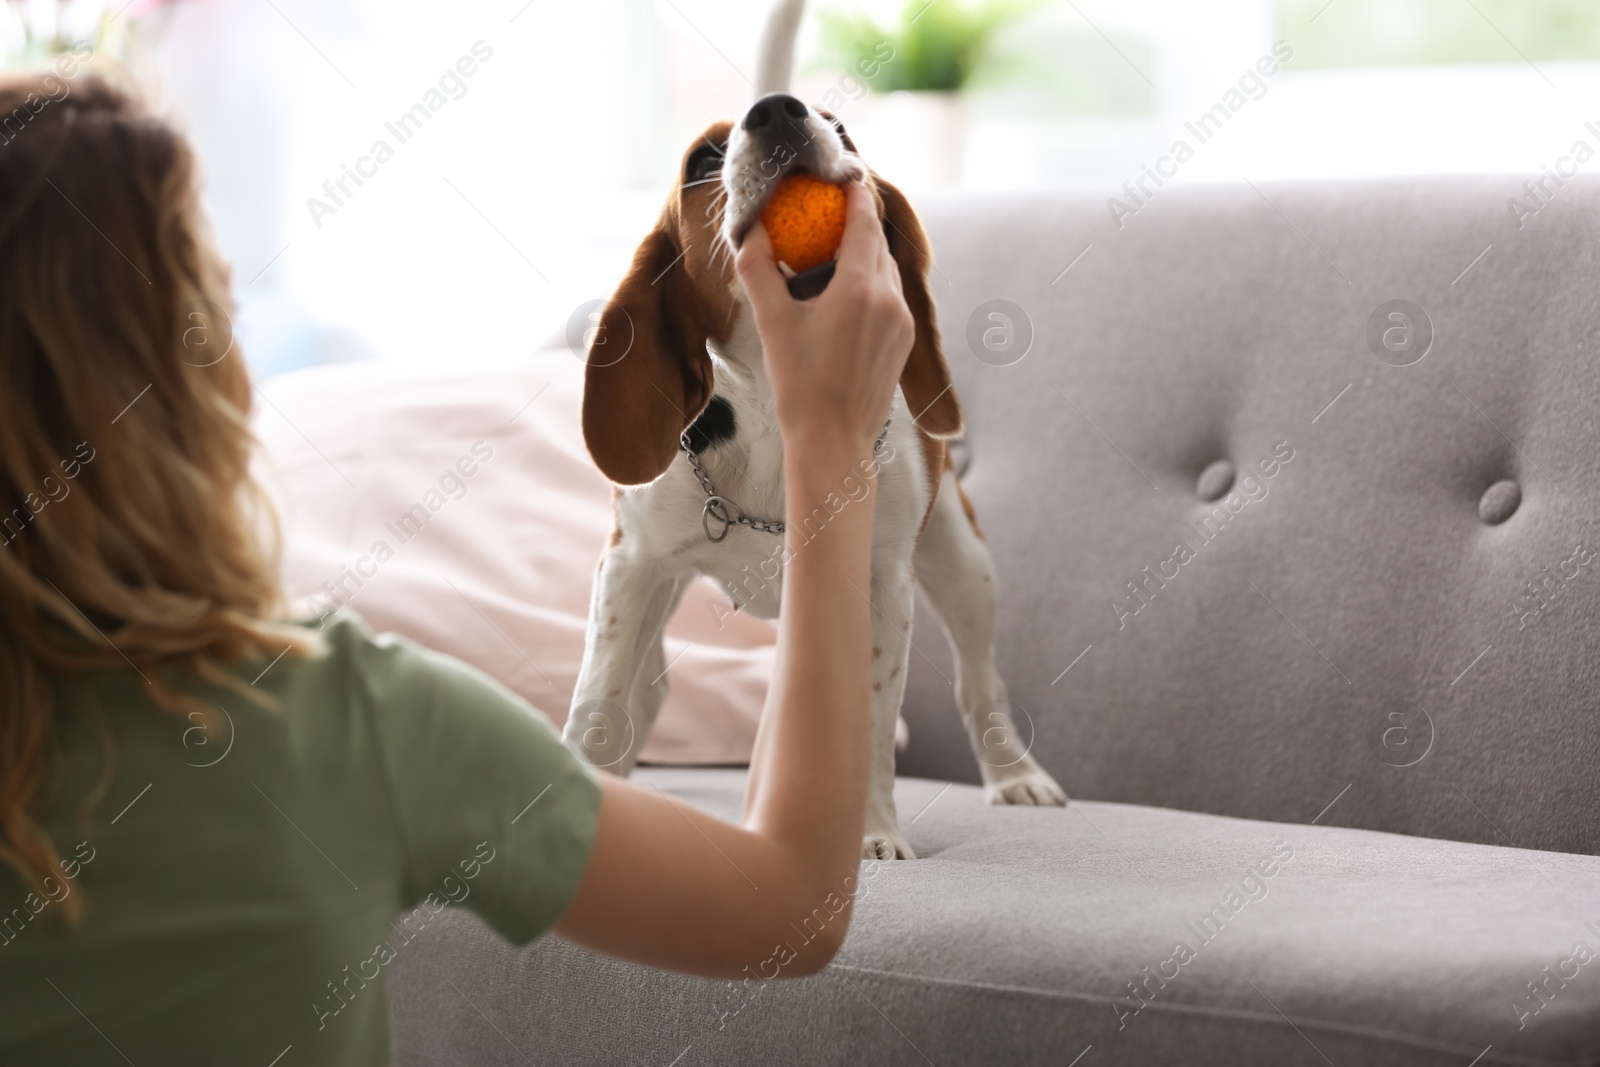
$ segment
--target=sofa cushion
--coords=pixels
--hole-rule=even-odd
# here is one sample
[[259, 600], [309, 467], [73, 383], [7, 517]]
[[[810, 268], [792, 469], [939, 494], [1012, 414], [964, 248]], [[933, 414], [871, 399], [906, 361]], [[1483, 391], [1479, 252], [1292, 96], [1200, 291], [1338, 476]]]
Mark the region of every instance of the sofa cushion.
[[[309, 616], [348, 604], [379, 631], [397, 632], [482, 669], [545, 712], [558, 727], [565, 723], [582, 658], [595, 563], [612, 527], [612, 490], [586, 453], [580, 426], [583, 364], [563, 352], [545, 352], [491, 369], [423, 368], [372, 362], [313, 368], [273, 379], [264, 386], [255, 424], [277, 475], [284, 529], [283, 579], [288, 592]], [[703, 578], [691, 584], [666, 627], [662, 666], [671, 665], [661, 715], [641, 754], [646, 761], [674, 764], [747, 763], [773, 663], [774, 626], [733, 609], [719, 586]]]
[[[1600, 177], [1570, 180], [1529, 219], [1507, 212], [1523, 176], [1493, 178], [1161, 189], [1118, 229], [1102, 195], [1047, 193], [918, 201], [937, 256], [931, 286], [969, 429], [967, 487], [993, 550], [1001, 585], [1000, 667], [1035, 733], [1034, 752], [1072, 796], [1304, 823], [1343, 793], [1323, 822], [1493, 844], [1600, 853], [1600, 289]], [[930, 615], [916, 622], [906, 714], [912, 739], [901, 773], [977, 781], [951, 695], [953, 673]]]
[[[1119, 804], [1074, 802], [1068, 809], [990, 808], [973, 787], [901, 778], [896, 796], [919, 861], [864, 864], [852, 932], [834, 965], [814, 978], [764, 983], [776, 965], [752, 959], [749, 982], [715, 982], [673, 975], [592, 955], [553, 939], [512, 948], [468, 914], [448, 912], [406, 946], [389, 969], [396, 1062], [401, 1065], [571, 1063], [712, 1065], [785, 1064], [1228, 1065], [1594, 1065], [1600, 1062], [1600, 859], [1312, 825], [1277, 824]], [[743, 771], [651, 768], [636, 777], [728, 819], [739, 815]]]

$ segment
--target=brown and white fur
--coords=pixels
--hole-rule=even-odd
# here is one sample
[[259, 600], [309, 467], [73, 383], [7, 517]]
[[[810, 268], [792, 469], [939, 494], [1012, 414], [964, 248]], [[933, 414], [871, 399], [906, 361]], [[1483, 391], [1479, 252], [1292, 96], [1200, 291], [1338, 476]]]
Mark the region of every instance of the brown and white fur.
[[[718, 544], [708, 540], [701, 513], [707, 498], [678, 442], [685, 429], [700, 440], [699, 456], [717, 489], [753, 518], [784, 519], [782, 448], [759, 336], [731, 259], [779, 178], [802, 169], [834, 182], [863, 176], [872, 191], [917, 329], [876, 471], [871, 589], [873, 649], [872, 770], [863, 857], [913, 858], [898, 824], [893, 797], [895, 727], [905, 690], [916, 582], [942, 617], [956, 666], [956, 695], [991, 803], [1064, 805], [1065, 793], [1028, 753], [1012, 722], [994, 651], [997, 599], [993, 561], [947, 455], [946, 441], [962, 432], [962, 416], [941, 348], [926, 277], [931, 255], [922, 228], [904, 195], [866, 168], [839, 122], [787, 95], [769, 95], [756, 102], [739, 123], [715, 123], [686, 151], [673, 194], [602, 315], [586, 368], [583, 426], [587, 447], [601, 470], [616, 484], [614, 532], [601, 558], [592, 594], [585, 652], [564, 737], [590, 763], [623, 775], [630, 773], [660, 708], [667, 684], [661, 630], [686, 586], [696, 573], [719, 579], [742, 610], [770, 619], [779, 612], [783, 537], [735, 524]], [[857, 507], [853, 489], [843, 484], [837, 499]], [[829, 518], [820, 500], [812, 530]], [[793, 534], [807, 517], [787, 516]]]

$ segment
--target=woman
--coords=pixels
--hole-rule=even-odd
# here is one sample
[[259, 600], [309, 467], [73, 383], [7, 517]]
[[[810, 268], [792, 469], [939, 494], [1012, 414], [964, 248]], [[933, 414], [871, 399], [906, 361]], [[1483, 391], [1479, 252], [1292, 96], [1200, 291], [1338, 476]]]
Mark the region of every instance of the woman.
[[[341, 618], [314, 632], [285, 617], [266, 507], [250, 477], [252, 388], [241, 360], [197, 358], [193, 332], [209, 310], [229, 306], [227, 270], [211, 247], [197, 203], [195, 162], [184, 140], [122, 92], [90, 77], [51, 99], [40, 79], [0, 80], [0, 115], [30, 115], [0, 154], [0, 564], [0, 1063], [201, 1063], [380, 1064], [388, 1061], [382, 970], [445, 902], [462, 903], [516, 943], [547, 930], [603, 953], [702, 976], [733, 977], [785, 939], [789, 921], [823, 907], [835, 918], [781, 967], [785, 975], [813, 974], [834, 956], [848, 925], [867, 785], [869, 604], [849, 587], [868, 584], [872, 508], [847, 509], [787, 568], [775, 674], [752, 762], [742, 827], [581, 766], [536, 711], [470, 668]], [[868, 195], [854, 187], [837, 280], [819, 300], [791, 301], [759, 226], [737, 260], [765, 346], [783, 435], [788, 507], [804, 511], [871, 452], [911, 342], [913, 325]]]

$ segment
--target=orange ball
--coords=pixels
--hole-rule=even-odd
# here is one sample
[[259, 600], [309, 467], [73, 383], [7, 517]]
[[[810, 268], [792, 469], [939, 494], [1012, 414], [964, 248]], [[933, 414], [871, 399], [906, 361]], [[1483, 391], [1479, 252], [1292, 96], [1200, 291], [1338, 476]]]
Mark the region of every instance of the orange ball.
[[834, 260], [840, 246], [845, 228], [846, 198], [842, 187], [807, 173], [795, 173], [780, 181], [762, 213], [762, 221], [772, 241], [775, 259], [798, 273]]

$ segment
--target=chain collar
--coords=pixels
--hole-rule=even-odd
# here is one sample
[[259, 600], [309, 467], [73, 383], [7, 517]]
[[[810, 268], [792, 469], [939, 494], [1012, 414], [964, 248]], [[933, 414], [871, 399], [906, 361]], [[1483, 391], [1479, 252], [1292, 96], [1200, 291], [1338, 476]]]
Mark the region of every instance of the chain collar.
[[[782, 535], [786, 528], [784, 520], [763, 520], [748, 516], [737, 503], [719, 494], [696, 451], [691, 448], [687, 429], [680, 437], [680, 449], [686, 456], [693, 472], [707, 496], [702, 509], [702, 525], [709, 541], [720, 544], [725, 538], [734, 525], [745, 525], [756, 531]], [[873, 454], [877, 455], [884, 445], [892, 419], [892, 404], [890, 415], [874, 445]]]

